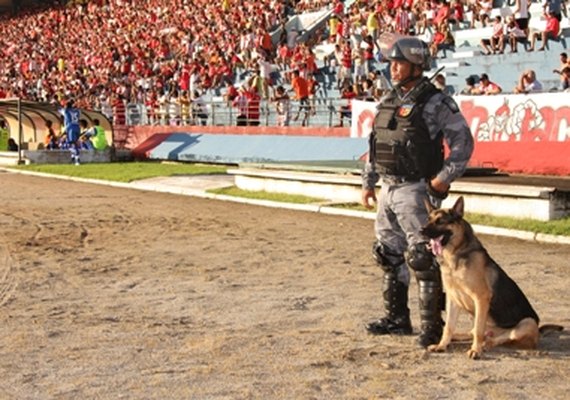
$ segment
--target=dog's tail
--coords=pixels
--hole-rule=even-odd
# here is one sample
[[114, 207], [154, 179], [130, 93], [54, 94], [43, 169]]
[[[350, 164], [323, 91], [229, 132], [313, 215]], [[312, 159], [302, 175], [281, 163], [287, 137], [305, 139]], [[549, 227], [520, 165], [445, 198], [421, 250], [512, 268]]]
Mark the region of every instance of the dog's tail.
[[539, 333], [543, 336], [553, 332], [559, 332], [563, 330], [564, 328], [563, 326], [554, 324], [546, 324], [539, 327]]

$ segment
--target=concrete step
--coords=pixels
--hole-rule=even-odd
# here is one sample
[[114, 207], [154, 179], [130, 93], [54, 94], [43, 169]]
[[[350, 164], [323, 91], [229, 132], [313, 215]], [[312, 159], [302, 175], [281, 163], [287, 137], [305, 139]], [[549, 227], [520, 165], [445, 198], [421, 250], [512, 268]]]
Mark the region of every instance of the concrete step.
[[462, 59], [471, 58], [482, 55], [483, 53], [481, 49], [477, 48], [470, 47], [465, 49], [461, 48], [456, 48], [456, 51], [452, 54], [452, 58], [455, 59]]
[[0, 165], [18, 165], [20, 160], [19, 154], [16, 150], [16, 152], [4, 151], [0, 151]]
[[[69, 150], [23, 150], [23, 157], [26, 163], [27, 164], [69, 164], [71, 161], [71, 154]], [[81, 150], [79, 154], [82, 163], [106, 163], [111, 162], [113, 155], [113, 149], [108, 148], [102, 151], [88, 150]]]
[[[444, 202], [443, 207], [451, 207], [459, 196], [463, 196], [468, 206], [469, 212], [498, 216], [504, 216], [518, 218], [526, 218], [544, 221], [558, 219], [570, 214], [570, 197], [568, 193], [551, 186], [538, 186], [514, 184], [471, 182], [464, 180], [459, 180], [452, 185], [449, 196]], [[241, 189], [246, 190], [303, 195], [313, 197], [322, 198], [334, 203], [359, 203], [361, 196], [361, 179], [358, 175], [254, 168], [229, 169], [229, 174], [234, 176], [236, 186]]]
[[461, 61], [440, 62], [436, 63], [438, 68], [443, 67], [447, 70], [452, 69], [456, 69], [465, 66], [469, 66], [470, 64], [463, 60], [459, 60]]

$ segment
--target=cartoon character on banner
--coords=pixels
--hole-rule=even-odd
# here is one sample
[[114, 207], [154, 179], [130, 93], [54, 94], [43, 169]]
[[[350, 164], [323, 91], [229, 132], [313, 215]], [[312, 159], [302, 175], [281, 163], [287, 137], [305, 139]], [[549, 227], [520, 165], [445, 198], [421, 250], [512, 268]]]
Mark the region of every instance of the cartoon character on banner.
[[478, 141], [520, 141], [524, 140], [525, 136], [530, 135], [532, 131], [544, 128], [545, 122], [543, 117], [535, 102], [530, 99], [518, 104], [511, 110], [507, 100], [487, 120], [480, 125], [477, 135]]

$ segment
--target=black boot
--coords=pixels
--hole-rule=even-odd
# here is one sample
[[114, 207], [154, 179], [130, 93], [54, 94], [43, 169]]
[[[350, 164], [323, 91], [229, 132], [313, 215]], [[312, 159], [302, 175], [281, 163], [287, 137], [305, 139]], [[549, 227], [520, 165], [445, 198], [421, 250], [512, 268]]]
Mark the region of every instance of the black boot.
[[418, 344], [422, 347], [426, 348], [430, 345], [439, 343], [442, 333], [443, 324], [441, 316], [441, 307], [443, 295], [441, 281], [437, 280], [433, 281], [418, 280], [421, 329], [418, 339]]
[[386, 316], [370, 323], [366, 327], [369, 333], [377, 335], [395, 334], [396, 335], [408, 335], [412, 333], [412, 328], [409, 313], [409, 309], [407, 305], [408, 297], [408, 288], [402, 282], [398, 281], [396, 275], [392, 273], [384, 273], [383, 290], [384, 305], [387, 312]]

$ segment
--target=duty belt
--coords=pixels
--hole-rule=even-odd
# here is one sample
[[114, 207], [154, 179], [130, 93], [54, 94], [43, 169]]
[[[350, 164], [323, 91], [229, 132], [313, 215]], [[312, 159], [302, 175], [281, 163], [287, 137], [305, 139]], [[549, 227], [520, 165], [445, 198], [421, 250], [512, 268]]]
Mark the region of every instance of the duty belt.
[[425, 178], [409, 177], [404, 176], [400, 176], [384, 175], [386, 176], [382, 176], [382, 181], [389, 184], [415, 183], [422, 182], [426, 183], [425, 182]]

